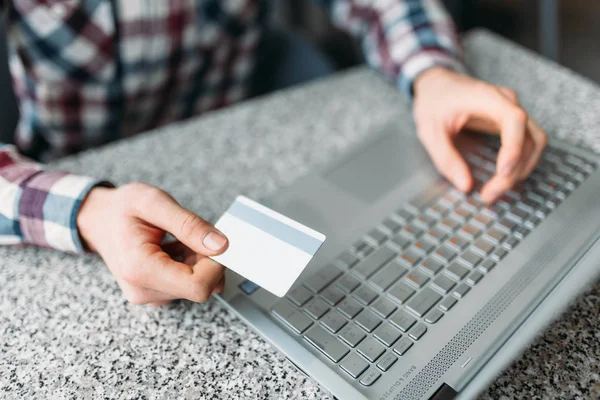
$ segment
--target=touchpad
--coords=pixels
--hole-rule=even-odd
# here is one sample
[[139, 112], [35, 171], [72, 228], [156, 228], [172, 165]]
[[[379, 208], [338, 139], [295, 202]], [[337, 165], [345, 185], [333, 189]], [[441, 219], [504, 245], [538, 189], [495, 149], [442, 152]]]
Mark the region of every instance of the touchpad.
[[424, 164], [428, 162], [428, 158], [424, 150], [416, 138], [409, 137], [396, 132], [390, 132], [369, 145], [350, 154], [325, 173], [325, 178], [340, 188], [369, 203], [374, 202], [399, 185]]

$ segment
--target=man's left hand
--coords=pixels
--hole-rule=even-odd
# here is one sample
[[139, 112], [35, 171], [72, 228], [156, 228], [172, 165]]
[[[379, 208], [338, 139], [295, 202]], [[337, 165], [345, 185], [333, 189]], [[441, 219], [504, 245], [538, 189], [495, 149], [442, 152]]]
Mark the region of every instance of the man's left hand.
[[543, 150], [547, 143], [547, 135], [534, 120], [520, 107], [516, 93], [511, 89], [495, 86], [459, 73], [441, 68], [432, 68], [418, 76], [414, 84], [414, 102], [413, 111], [419, 137], [440, 173], [458, 188], [466, 192], [472, 189], [473, 181], [468, 165], [454, 145], [452, 136], [459, 134], [464, 128], [480, 132], [497, 133], [501, 136], [501, 147], [498, 155], [496, 173], [480, 191], [484, 202], [491, 203], [518, 182], [525, 179], [533, 170], [539, 161]]

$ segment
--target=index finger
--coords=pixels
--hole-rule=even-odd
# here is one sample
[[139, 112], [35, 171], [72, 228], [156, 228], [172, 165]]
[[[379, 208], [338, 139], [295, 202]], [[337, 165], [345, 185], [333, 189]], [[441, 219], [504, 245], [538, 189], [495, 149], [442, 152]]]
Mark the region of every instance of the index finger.
[[226, 267], [207, 257], [203, 257], [192, 266], [174, 260], [157, 245], [149, 245], [145, 250], [150, 252], [149, 256], [137, 258], [141, 260], [140, 267], [136, 268], [137, 276], [133, 277], [136, 285], [161, 292], [172, 296], [197, 302], [204, 302], [209, 298], [223, 276]]

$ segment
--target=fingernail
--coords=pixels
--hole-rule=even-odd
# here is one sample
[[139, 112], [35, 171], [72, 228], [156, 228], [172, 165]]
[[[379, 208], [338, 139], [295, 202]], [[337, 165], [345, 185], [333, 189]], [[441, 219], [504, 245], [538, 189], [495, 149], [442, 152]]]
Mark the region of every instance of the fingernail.
[[204, 237], [203, 244], [205, 247], [213, 251], [218, 251], [226, 244], [227, 240], [223, 235], [215, 231], [211, 231]]
[[469, 188], [469, 182], [468, 177], [467, 177], [463, 175], [457, 179], [457, 185], [460, 190], [464, 192], [466, 192]]
[[515, 162], [508, 162], [510, 163], [505, 163], [501, 169], [500, 170], [500, 175], [505, 176], [510, 176], [513, 172], [516, 167], [517, 163]]

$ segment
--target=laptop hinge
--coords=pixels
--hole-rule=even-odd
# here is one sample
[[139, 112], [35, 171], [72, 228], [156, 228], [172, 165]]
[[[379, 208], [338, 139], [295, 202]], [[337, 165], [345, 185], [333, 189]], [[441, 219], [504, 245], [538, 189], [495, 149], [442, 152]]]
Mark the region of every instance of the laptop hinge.
[[428, 399], [431, 400], [449, 400], [453, 399], [457, 396], [458, 392], [457, 392], [451, 387], [445, 383]]

